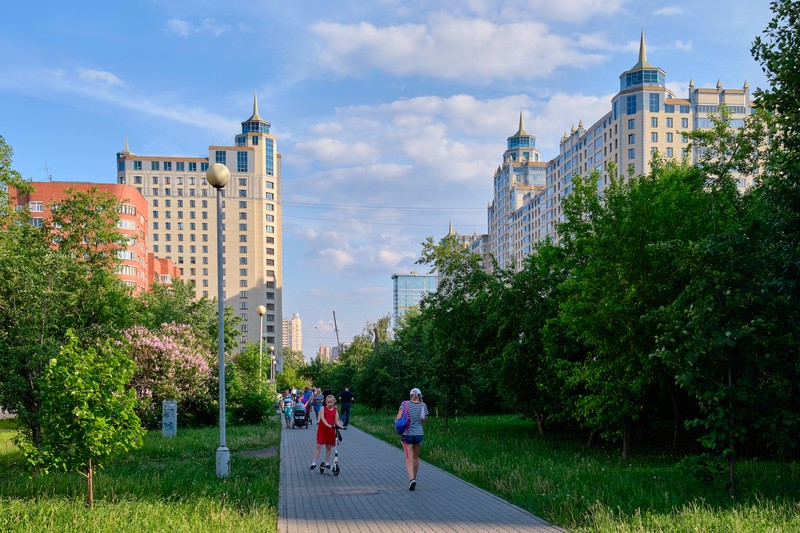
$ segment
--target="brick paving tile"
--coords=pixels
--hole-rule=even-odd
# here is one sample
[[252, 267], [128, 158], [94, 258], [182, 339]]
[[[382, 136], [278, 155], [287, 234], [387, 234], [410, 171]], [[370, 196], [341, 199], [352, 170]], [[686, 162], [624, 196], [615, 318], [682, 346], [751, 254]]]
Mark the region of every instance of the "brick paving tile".
[[[563, 532], [563, 530], [514, 505], [421, 460], [416, 491], [409, 491], [404, 462], [404, 451], [351, 426], [342, 432], [343, 440], [339, 446], [340, 476], [334, 476], [330, 471], [320, 474], [318, 466], [313, 472], [309, 468], [316, 441], [316, 425], [307, 428], [283, 429], [280, 450], [280, 476], [278, 533], [373, 533], [382, 532], [423, 533], [497, 533], [520, 532]], [[325, 459], [323, 447], [318, 463]]]

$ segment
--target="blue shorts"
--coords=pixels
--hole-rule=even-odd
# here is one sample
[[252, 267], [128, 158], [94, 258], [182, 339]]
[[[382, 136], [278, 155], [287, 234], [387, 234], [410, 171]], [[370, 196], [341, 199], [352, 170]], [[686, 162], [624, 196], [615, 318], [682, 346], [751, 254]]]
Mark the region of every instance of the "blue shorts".
[[405, 443], [409, 445], [421, 445], [423, 441], [423, 435], [405, 435], [403, 438]]

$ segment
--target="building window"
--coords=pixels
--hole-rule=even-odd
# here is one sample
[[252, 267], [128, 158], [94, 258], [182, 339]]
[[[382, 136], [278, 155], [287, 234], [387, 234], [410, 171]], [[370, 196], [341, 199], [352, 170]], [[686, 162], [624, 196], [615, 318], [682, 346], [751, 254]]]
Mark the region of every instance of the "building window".
[[247, 257], [243, 256], [239, 258], [239, 264], [242, 265], [247, 265], [248, 261], [247, 262]]
[[247, 151], [237, 151], [237, 172], [248, 172], [247, 155]]
[[247, 235], [239, 235], [239, 242], [247, 242]]
[[[205, 172], [207, 171], [209, 167], [209, 163], [205, 162], [202, 162], [201, 165], [201, 172]], [[205, 177], [204, 179], [204, 185], [205, 183]]]
[[635, 149], [629, 149], [628, 154], [628, 158], [630, 159], [634, 159], [635, 157]]
[[651, 117], [651, 127], [655, 128], [658, 127], [658, 117]]
[[247, 195], [247, 193], [246, 189], [241, 189], [237, 191], [239, 192], [238, 193], [239, 197], [246, 197]]
[[681, 127], [685, 129], [688, 128], [688, 118], [681, 118]]
[[220, 163], [224, 165], [226, 164], [226, 152], [222, 150], [218, 150], [216, 151], [215, 152], [215, 161], [216, 163]]
[[634, 129], [635, 125], [635, 119], [628, 119], [628, 129]]
[[628, 137], [628, 144], [634, 144], [635, 142], [635, 134], [629, 134]]
[[673, 126], [673, 119], [670, 117], [669, 116], [666, 120], [666, 125], [668, 128], [672, 128]]
[[142, 162], [140, 161], [134, 161], [133, 164], [133, 170], [136, 170], [141, 171], [142, 169]]
[[157, 161], [151, 161], [151, 171], [156, 171], [160, 170], [160, 163]]
[[636, 95], [631, 95], [626, 97], [627, 114], [636, 114], [637, 108]]
[[651, 132], [651, 141], [654, 142], [658, 142], [658, 132]]
[[666, 156], [669, 157], [673, 157], [673, 149], [672, 147], [668, 147], [666, 150]]
[[172, 169], [172, 162], [167, 162], [164, 162], [164, 170], [167, 171], [171, 171]]
[[649, 108], [650, 112], [657, 113], [660, 109], [660, 95], [652, 92], [649, 96], [649, 104], [650, 104]]
[[239, 224], [239, 231], [247, 231], [247, 225], [246, 223], [243, 223]]
[[666, 141], [669, 142], [673, 142], [673, 133], [669, 132], [667, 133], [666, 134]]

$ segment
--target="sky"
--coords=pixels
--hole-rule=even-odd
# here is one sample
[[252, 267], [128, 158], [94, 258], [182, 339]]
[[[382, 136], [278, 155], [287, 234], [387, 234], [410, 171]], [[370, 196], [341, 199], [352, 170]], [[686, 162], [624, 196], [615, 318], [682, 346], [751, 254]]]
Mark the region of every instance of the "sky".
[[690, 79], [699, 87], [765, 87], [765, 77], [749, 50], [772, 16], [767, 1], [533, 0], [463, 0], [459, 2], [405, 0], [293, 1], [163, 0], [117, 2], [86, 0], [79, 2], [12, 2], [4, 4], [0, 48], [0, 133], [14, 150], [13, 167], [32, 180], [115, 182], [115, 158], [127, 139], [136, 154], [207, 157], [209, 144], [229, 145], [252, 112], [253, 96], [257, 92], [260, 116], [269, 122], [283, 160], [284, 319], [298, 312], [303, 322], [305, 356], [314, 356], [319, 345], [335, 345], [334, 312], [342, 343], [363, 332], [367, 324], [392, 312], [392, 273], [429, 272], [430, 266], [417, 264], [426, 236], [439, 240], [451, 225], [459, 234], [485, 233], [494, 170], [501, 164], [507, 138], [517, 131], [520, 112], [545, 161], [557, 155], [559, 138], [581, 120], [587, 127], [608, 112], [622, 73], [636, 64], [641, 31], [645, 35], [648, 62], [666, 71], [668, 87], [679, 97], [687, 97]]

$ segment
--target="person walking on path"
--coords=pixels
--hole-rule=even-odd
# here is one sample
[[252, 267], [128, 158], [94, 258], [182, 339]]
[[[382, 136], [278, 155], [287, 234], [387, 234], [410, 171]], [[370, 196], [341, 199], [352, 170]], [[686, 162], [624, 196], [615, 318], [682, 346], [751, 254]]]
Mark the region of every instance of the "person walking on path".
[[346, 429], [349, 423], [351, 404], [352, 401], [354, 401], [354, 395], [350, 389], [350, 384], [346, 384], [344, 390], [339, 393], [339, 400], [341, 403], [341, 416], [343, 423], [344, 430]]
[[282, 399], [282, 404], [286, 427], [286, 428], [290, 428], [290, 424], [292, 417], [293, 399], [291, 393], [287, 388]]
[[320, 418], [320, 412], [323, 406], [324, 402], [324, 396], [319, 388], [314, 388], [313, 404], [313, 408], [315, 421], [318, 425]]
[[325, 406], [322, 412], [323, 414], [318, 424], [317, 437], [317, 442], [310, 467], [311, 471], [317, 467], [317, 460], [322, 446], [326, 446], [326, 456], [325, 461], [320, 464], [320, 470], [321, 472], [326, 468], [330, 469], [331, 448], [335, 445], [336, 436], [336, 428], [342, 425], [335, 405], [336, 401], [335, 397], [331, 394], [326, 397], [325, 402]]
[[414, 491], [417, 483], [416, 479], [419, 467], [419, 453], [423, 438], [424, 433], [422, 424], [427, 421], [429, 414], [428, 408], [422, 400], [422, 394], [419, 388], [412, 388], [410, 392], [410, 401], [405, 401], [401, 404], [396, 417], [396, 421], [401, 418], [405, 409], [410, 424], [408, 428], [401, 438], [405, 452], [405, 463], [409, 481], [409, 491]]

